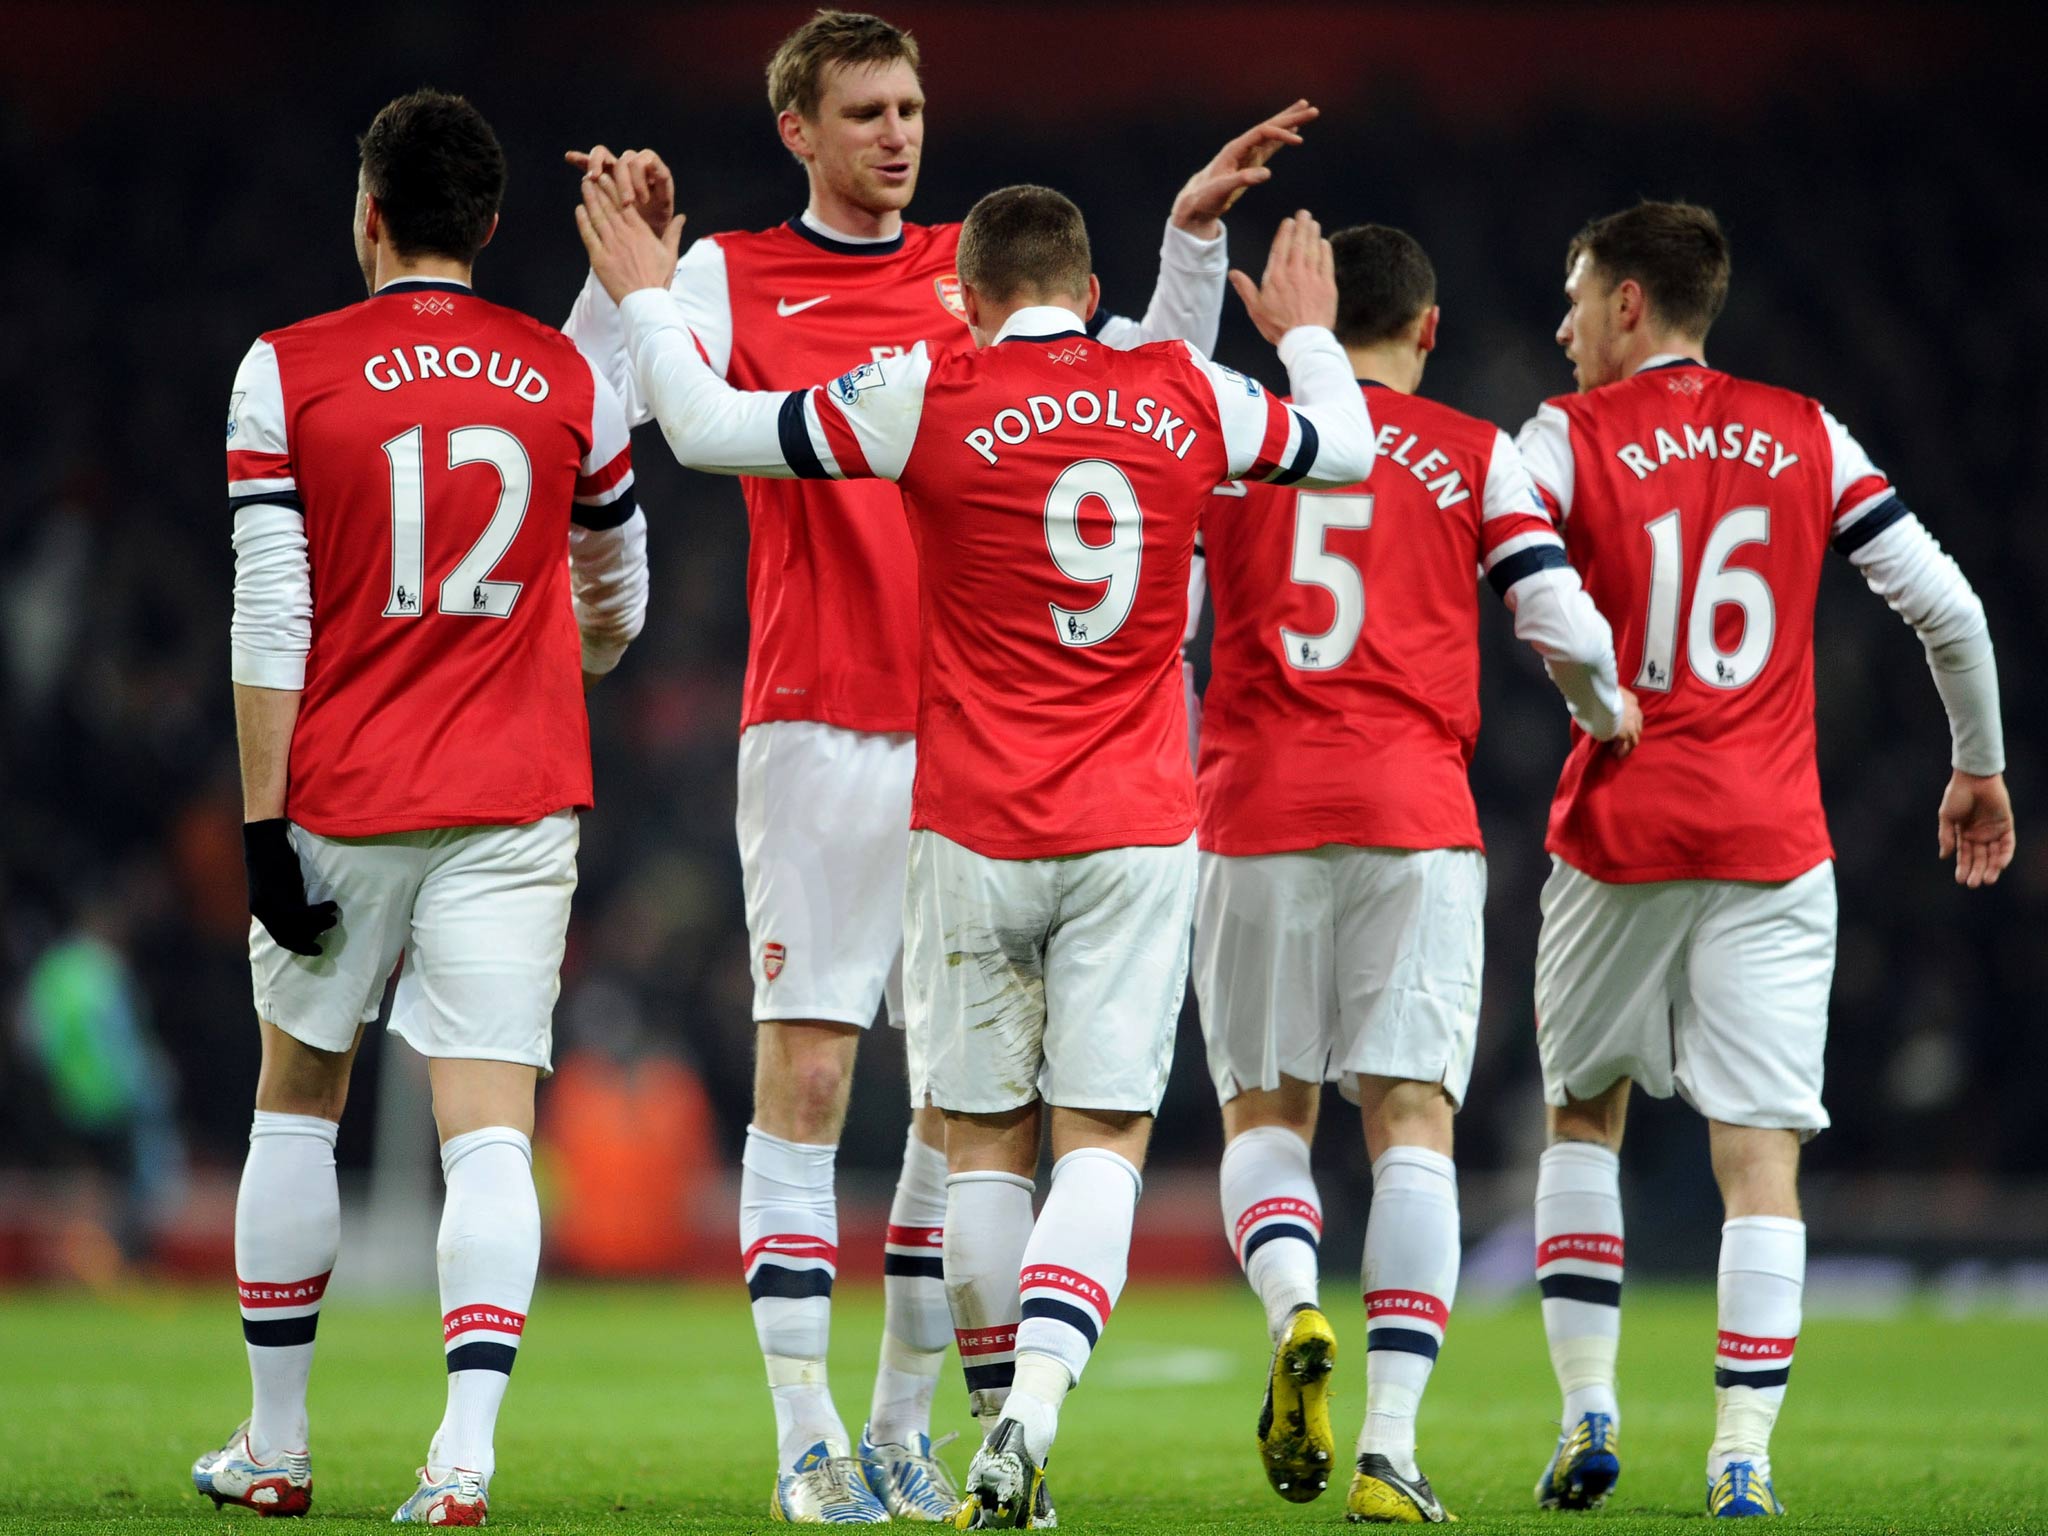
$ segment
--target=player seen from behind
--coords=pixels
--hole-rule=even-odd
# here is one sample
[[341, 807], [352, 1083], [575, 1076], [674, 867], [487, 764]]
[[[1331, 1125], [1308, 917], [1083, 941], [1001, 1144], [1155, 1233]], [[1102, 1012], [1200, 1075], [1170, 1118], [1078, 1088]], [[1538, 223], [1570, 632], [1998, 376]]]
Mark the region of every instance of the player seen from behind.
[[1617, 678], [1609, 628], [1586, 595], [1506, 433], [1416, 394], [1438, 334], [1435, 273], [1420, 244], [1400, 230], [1363, 225], [1332, 237], [1339, 298], [1336, 330], [1378, 430], [1372, 480], [1333, 491], [1232, 483], [1204, 511], [1203, 542], [1216, 618], [1200, 736], [1201, 865], [1193, 975], [1227, 1138], [1221, 1173], [1225, 1233], [1266, 1309], [1273, 1359], [1259, 1437], [1269, 1479], [1291, 1501], [1313, 1500], [1327, 1483], [1335, 1449], [1326, 1406], [1336, 1341], [1317, 1298], [1321, 1208], [1309, 1158], [1325, 1077], [1359, 1103], [1375, 1185], [1364, 1250], [1366, 1411], [1347, 1510], [1354, 1520], [1439, 1521], [1448, 1517], [1415, 1462], [1415, 1417], [1452, 1309], [1461, 1246], [1451, 1127], [1470, 1075], [1480, 999], [1486, 861], [1467, 774], [1479, 726], [1479, 571], [1513, 613], [1516, 634], [1536, 648], [1590, 736], [1627, 752], [1641, 724]]
[[1536, 981], [1538, 1038], [1551, 1131], [1536, 1195], [1537, 1270], [1550, 1349], [1564, 1399], [1562, 1436], [1536, 1490], [1540, 1504], [1577, 1509], [1601, 1503], [1619, 1475], [1615, 1368], [1624, 1249], [1617, 1166], [1631, 1082], [1660, 1097], [1677, 1090], [1705, 1119], [1726, 1216], [1721, 1236], [1715, 1431], [1706, 1462], [1707, 1510], [1720, 1518], [1778, 1513], [1768, 1450], [1799, 1332], [1806, 1243], [1796, 1183], [1801, 1142], [1829, 1124], [1819, 1093], [1837, 931], [1832, 852], [1820, 798], [1814, 728], [1814, 606], [1824, 555], [1832, 545], [1919, 634], [1951, 727], [1953, 773], [1939, 808], [1940, 847], [1969, 887], [1996, 881], [2014, 850], [1993, 650], [1981, 605], [1964, 577], [1847, 431], [1814, 400], [1707, 367], [1703, 343], [1729, 288], [1729, 246], [1713, 213], [1693, 205], [1649, 202], [1587, 225], [1566, 254], [1567, 314], [1557, 333], [1583, 392], [1544, 404], [1518, 441], [1593, 598], [1614, 627], [1621, 672], [1642, 699], [1643, 745], [1625, 760], [1582, 737], [1570, 751], [1551, 810]]
[[320, 1304], [340, 1243], [334, 1145], [356, 1050], [402, 957], [389, 1028], [427, 1056], [447, 1190], [438, 1247], [448, 1409], [397, 1521], [459, 1526], [484, 1524], [496, 1422], [534, 1286], [541, 1237], [530, 1153], [536, 1079], [550, 1066], [551, 1019], [576, 873], [577, 811], [593, 801], [583, 688], [613, 665], [644, 619], [648, 573], [622, 409], [610, 387], [560, 333], [472, 292], [471, 264], [495, 230], [506, 166], [492, 129], [464, 99], [423, 90], [385, 106], [363, 139], [354, 239], [370, 299], [262, 336], [238, 370], [226, 430], [235, 560], [232, 660], [251, 902], [250, 959], [263, 1056], [235, 1223], [236, 1272], [254, 1396], [248, 1422], [192, 1469], [199, 1492], [267, 1514], [303, 1514], [312, 1500], [306, 1394]]
[[[623, 305], [639, 382], [679, 459], [704, 469], [815, 478], [880, 477], [898, 481], [920, 563], [919, 759], [911, 811], [905, 969], [913, 1104], [944, 1112], [949, 1166], [944, 1272], [971, 1392], [986, 1432], [955, 1521], [963, 1525], [1045, 1523], [1043, 1472], [1066, 1391], [1079, 1379], [1123, 1286], [1143, 1154], [1165, 1080], [1184, 987], [1195, 884], [1194, 803], [1178, 654], [1196, 520], [1211, 487], [1230, 477], [1348, 485], [1371, 464], [1369, 418], [1329, 327], [1336, 305], [1328, 248], [1305, 213], [1282, 226], [1260, 291], [1238, 275], [1262, 330], [1278, 344], [1297, 397], [1292, 407], [1177, 341], [1120, 353], [1086, 334], [1099, 292], [1079, 211], [1056, 192], [1021, 186], [988, 195], [969, 214], [959, 244], [964, 303], [978, 349], [869, 362], [827, 386], [777, 393], [732, 392], [701, 362], [678, 307], [663, 294], [664, 249], [590, 181], [580, 219], [597, 273]], [[1033, 1175], [1048, 1120], [1056, 1163], [1042, 1212], [1032, 1221]]]
[[[945, 1166], [937, 1111], [915, 1112], [886, 1234], [884, 1338], [865, 1428], [853, 1446], [831, 1397], [825, 1361], [838, 1240], [834, 1171], [858, 1041], [881, 1007], [900, 1025], [903, 887], [915, 751], [918, 603], [915, 558], [896, 487], [877, 481], [786, 481], [750, 473], [741, 480], [749, 517], [749, 654], [740, 737], [736, 818], [750, 943], [758, 1053], [753, 1112], [742, 1159], [740, 1250], [778, 1425], [777, 1510], [793, 1521], [944, 1517], [953, 1502], [950, 1474], [929, 1452], [930, 1404], [951, 1335], [940, 1268]], [[809, 200], [799, 215], [767, 230], [718, 233], [693, 242], [666, 281], [712, 369], [739, 388], [791, 390], [926, 343], [936, 349], [969, 347], [956, 254], [960, 225], [907, 222], [925, 143], [925, 99], [915, 38], [876, 16], [822, 10], [783, 40], [767, 67], [768, 94], [782, 144], [805, 170]], [[1142, 321], [1097, 311], [1088, 329], [1113, 347], [1181, 337], [1208, 351], [1216, 339], [1227, 259], [1221, 216], [1239, 192], [1271, 175], [1263, 162], [1316, 113], [1300, 103], [1233, 141], [1181, 189], [1163, 240], [1158, 288]], [[593, 278], [565, 327], [619, 390], [636, 425], [647, 419], [615, 306]], [[673, 180], [657, 154], [598, 146], [569, 160], [600, 176], [615, 168], [657, 234], [673, 214]]]

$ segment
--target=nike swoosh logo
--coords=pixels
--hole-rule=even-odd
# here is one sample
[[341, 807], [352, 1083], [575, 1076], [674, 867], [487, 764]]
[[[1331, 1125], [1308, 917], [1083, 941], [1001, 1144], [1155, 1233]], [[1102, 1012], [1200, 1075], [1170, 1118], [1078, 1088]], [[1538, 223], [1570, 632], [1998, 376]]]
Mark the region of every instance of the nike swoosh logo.
[[831, 296], [826, 295], [793, 304], [785, 299], [778, 299], [776, 309], [779, 316], [788, 317], [800, 313], [828, 300]]

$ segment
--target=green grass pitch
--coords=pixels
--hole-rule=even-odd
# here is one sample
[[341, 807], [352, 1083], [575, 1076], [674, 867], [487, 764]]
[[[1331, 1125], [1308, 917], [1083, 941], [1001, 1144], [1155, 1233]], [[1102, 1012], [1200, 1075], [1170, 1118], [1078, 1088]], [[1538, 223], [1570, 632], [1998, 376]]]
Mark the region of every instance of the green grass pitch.
[[[738, 1287], [598, 1289], [543, 1282], [501, 1424], [492, 1526], [538, 1534], [765, 1530], [772, 1423], [748, 1315]], [[2048, 1321], [1995, 1316], [1947, 1317], [1930, 1308], [1879, 1321], [1809, 1318], [1775, 1448], [1776, 1477], [1796, 1530], [1867, 1533], [2048, 1531]], [[0, 1531], [252, 1533], [254, 1516], [214, 1509], [189, 1489], [189, 1461], [233, 1427], [247, 1403], [242, 1352], [227, 1292], [162, 1290], [105, 1297], [0, 1292]], [[1083, 1386], [1069, 1402], [1051, 1472], [1064, 1529], [1101, 1532], [1254, 1531], [1342, 1525], [1343, 1481], [1310, 1506], [1286, 1506], [1267, 1490], [1251, 1442], [1265, 1362], [1257, 1307], [1242, 1287], [1176, 1288], [1140, 1283], [1127, 1293]], [[1538, 1514], [1529, 1495], [1554, 1433], [1555, 1399], [1534, 1302], [1456, 1314], [1421, 1422], [1422, 1465], [1472, 1532], [1669, 1532], [1701, 1529], [1703, 1457], [1711, 1425], [1712, 1291], [1633, 1285], [1623, 1325], [1624, 1478], [1609, 1509], [1586, 1517]], [[441, 1409], [435, 1304], [355, 1303], [342, 1293], [324, 1315], [312, 1396], [317, 1499], [306, 1529], [381, 1526], [404, 1493]], [[849, 1289], [838, 1299], [832, 1363], [844, 1413], [858, 1432], [880, 1324], [879, 1292]], [[1340, 1451], [1355, 1433], [1363, 1402], [1362, 1322], [1355, 1304], [1337, 1306]], [[968, 1429], [957, 1366], [950, 1366], [939, 1397], [939, 1429]], [[966, 1436], [945, 1454], [964, 1470]]]

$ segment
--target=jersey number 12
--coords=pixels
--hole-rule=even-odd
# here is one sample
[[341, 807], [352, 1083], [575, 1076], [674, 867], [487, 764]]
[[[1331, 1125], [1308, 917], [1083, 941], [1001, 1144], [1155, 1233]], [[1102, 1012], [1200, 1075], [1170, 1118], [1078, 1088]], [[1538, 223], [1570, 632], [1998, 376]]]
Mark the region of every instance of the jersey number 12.
[[[501, 485], [496, 507], [480, 538], [439, 584], [438, 608], [443, 614], [508, 617], [520, 593], [522, 582], [490, 580], [490, 574], [510, 548], [523, 523], [531, 496], [532, 474], [527, 452], [517, 437], [500, 427], [469, 425], [448, 434], [448, 468], [484, 463], [496, 471]], [[416, 425], [381, 445], [390, 467], [392, 530], [391, 580], [384, 617], [413, 617], [421, 612], [425, 579], [424, 538], [425, 514], [423, 428]]]

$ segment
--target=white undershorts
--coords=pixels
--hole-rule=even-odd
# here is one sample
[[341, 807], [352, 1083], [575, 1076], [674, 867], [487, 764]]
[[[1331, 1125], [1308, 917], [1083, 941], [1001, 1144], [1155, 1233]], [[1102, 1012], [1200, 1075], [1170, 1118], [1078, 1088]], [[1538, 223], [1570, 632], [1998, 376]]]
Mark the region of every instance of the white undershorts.
[[1064, 1108], [1156, 1113], [1165, 1088], [1186, 982], [1197, 864], [1194, 839], [1176, 845], [1119, 848], [1061, 858], [1014, 860], [985, 857], [929, 830], [911, 833], [908, 888], [904, 905], [906, 993], [912, 1104], [965, 1113], [996, 1113], [1040, 1100]]
[[915, 759], [911, 734], [851, 731], [814, 721], [754, 724], [740, 738], [736, 821], [753, 976], [755, 1021], [822, 1020], [869, 1027], [885, 1000], [891, 1023], [902, 1027], [903, 896]]
[[1835, 957], [1837, 913], [1832, 862], [1824, 862], [1795, 879], [1773, 884], [1703, 880], [1626, 884], [1601, 882], [1556, 858], [1544, 889], [1536, 975], [1538, 1042], [1548, 1103], [1593, 1097], [1626, 1076], [1657, 1098], [1677, 1092], [1702, 1115], [1728, 1124], [1815, 1133], [1831, 1123], [1821, 1101], [1828, 1003]]
[[1408, 850], [1327, 845], [1315, 849], [1255, 856], [1202, 855], [1196, 913], [1194, 978], [1210, 1070], [1221, 1103], [1252, 1089], [1278, 1088], [1282, 1076], [1308, 1082], [1337, 1081], [1355, 1098], [1358, 1075], [1438, 1083], [1461, 1105], [1471, 1074], [1480, 999], [1486, 866], [1483, 854], [1473, 849]]
[[575, 811], [564, 810], [527, 825], [445, 828], [358, 838], [330, 838], [291, 826], [309, 901], [334, 900], [341, 912], [316, 957], [300, 957], [277, 944], [259, 922], [250, 922], [250, 959], [257, 1015], [308, 1046], [327, 1051], [346, 1051], [377, 1014], [392, 970], [403, 959], [388, 1027], [426, 1057], [501, 1060], [551, 1070], [552, 1019], [576, 874], [579, 826]]

